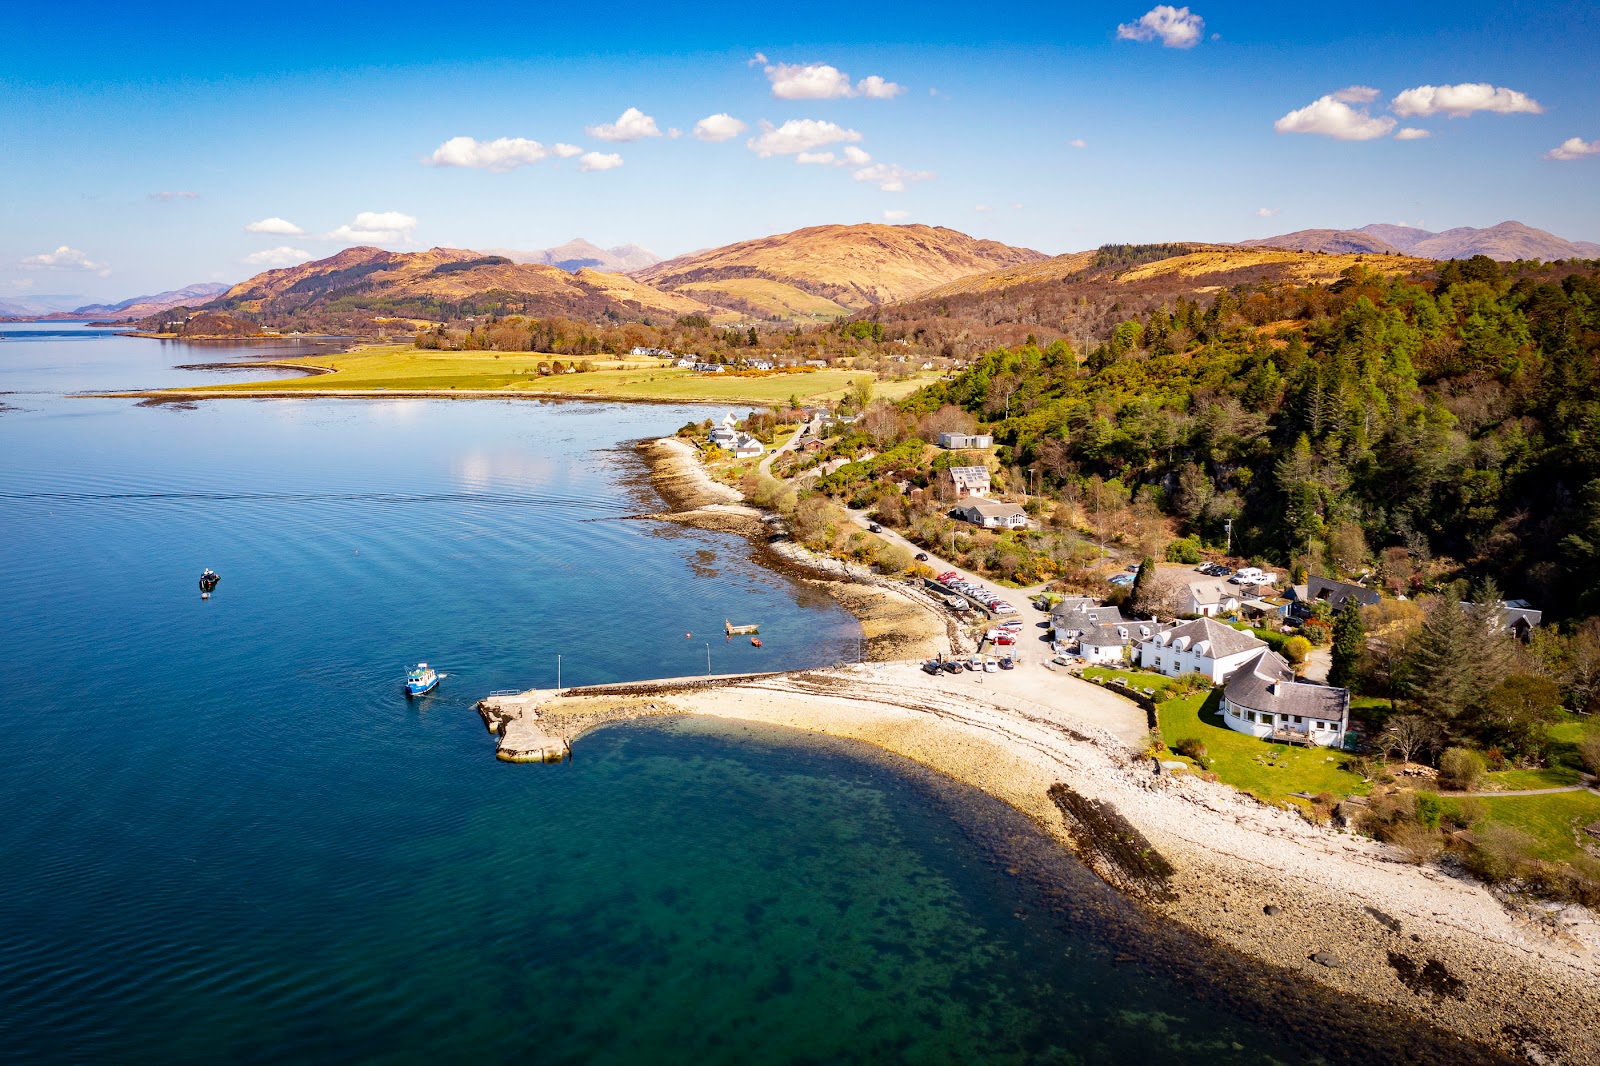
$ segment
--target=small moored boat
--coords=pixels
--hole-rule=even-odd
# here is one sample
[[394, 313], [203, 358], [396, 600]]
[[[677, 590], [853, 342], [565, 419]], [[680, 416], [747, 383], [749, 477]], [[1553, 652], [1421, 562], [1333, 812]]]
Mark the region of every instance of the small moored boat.
[[759, 626], [755, 624], [743, 625], [734, 625], [725, 618], [725, 631], [728, 636], [737, 635], [751, 635], [759, 632]]
[[751, 645], [758, 648], [762, 647], [762, 641], [756, 637], [752, 637], [750, 641]]
[[427, 693], [437, 686], [440, 680], [447, 676], [434, 670], [427, 663], [423, 662], [410, 669], [405, 682], [405, 691], [408, 696], [415, 696]]

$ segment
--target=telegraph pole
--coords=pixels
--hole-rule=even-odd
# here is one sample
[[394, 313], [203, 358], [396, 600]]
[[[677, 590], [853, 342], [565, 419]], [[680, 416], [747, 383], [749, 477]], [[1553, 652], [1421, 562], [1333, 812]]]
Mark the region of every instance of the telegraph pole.
[[1231, 555], [1231, 528], [1234, 520], [1230, 519], [1225, 521], [1225, 529], [1227, 537], [1225, 554]]

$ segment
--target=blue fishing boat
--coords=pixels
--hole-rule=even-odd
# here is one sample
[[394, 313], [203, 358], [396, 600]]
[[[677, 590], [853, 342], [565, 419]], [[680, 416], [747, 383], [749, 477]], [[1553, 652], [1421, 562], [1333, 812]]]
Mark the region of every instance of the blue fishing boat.
[[418, 664], [409, 670], [405, 684], [405, 691], [408, 696], [415, 696], [425, 694], [437, 686], [440, 680], [447, 676], [436, 671], [424, 662]]

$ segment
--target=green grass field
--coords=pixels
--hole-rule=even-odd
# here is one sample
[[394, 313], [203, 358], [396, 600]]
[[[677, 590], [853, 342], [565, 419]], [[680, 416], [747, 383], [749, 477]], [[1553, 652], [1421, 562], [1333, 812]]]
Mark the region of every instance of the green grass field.
[[[407, 345], [368, 348], [352, 352], [285, 361], [313, 366], [333, 367], [336, 372], [276, 381], [221, 384], [172, 391], [226, 394], [412, 391], [490, 391], [512, 396], [523, 394], [571, 396], [575, 398], [754, 404], [782, 403], [792, 397], [806, 403], [841, 398], [857, 378], [871, 378], [866, 372], [830, 370], [759, 377], [702, 374], [658, 364], [596, 363], [597, 369], [589, 373], [540, 376], [536, 365], [553, 357], [536, 353], [446, 352], [423, 350]], [[924, 382], [914, 379], [897, 382], [874, 382], [874, 395], [895, 399], [911, 393]]]
[[1339, 768], [1348, 757], [1337, 751], [1269, 743], [1228, 728], [1218, 712], [1220, 693], [1197, 693], [1165, 701], [1158, 706], [1158, 719], [1163, 741], [1172, 748], [1185, 738], [1197, 738], [1208, 748], [1207, 763], [1221, 781], [1249, 793], [1266, 802], [1282, 804], [1295, 792], [1319, 793], [1328, 792], [1340, 797], [1368, 792], [1368, 783], [1358, 774]]
[[1085, 668], [1082, 672], [1083, 676], [1090, 679], [1101, 678], [1109, 685], [1117, 678], [1124, 679], [1128, 688], [1138, 691], [1148, 688], [1154, 690], [1156, 698], [1161, 698], [1172, 685], [1172, 679], [1156, 673], [1133, 671], [1094, 666]]
[[1573, 792], [1539, 796], [1486, 798], [1481, 801], [1487, 809], [1490, 820], [1507, 824], [1525, 830], [1539, 841], [1539, 857], [1555, 861], [1569, 860], [1578, 854], [1574, 829], [1600, 821], [1600, 797], [1588, 792]]

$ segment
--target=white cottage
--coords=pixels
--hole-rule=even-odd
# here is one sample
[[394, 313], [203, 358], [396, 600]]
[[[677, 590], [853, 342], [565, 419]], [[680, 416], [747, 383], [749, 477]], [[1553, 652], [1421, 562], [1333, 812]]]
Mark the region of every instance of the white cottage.
[[1158, 626], [1153, 622], [1125, 622], [1118, 624], [1096, 625], [1083, 634], [1079, 642], [1079, 654], [1089, 663], [1123, 663], [1128, 657], [1127, 650], [1135, 640], [1149, 639]]
[[1206, 616], [1158, 630], [1138, 646], [1139, 664], [1173, 677], [1196, 672], [1203, 673], [1215, 683], [1223, 682], [1267, 645], [1253, 634], [1233, 629]]
[[1231, 729], [1268, 740], [1310, 745], [1341, 746], [1349, 723], [1349, 690], [1299, 681], [1285, 661], [1273, 652], [1264, 648], [1235, 672], [1224, 687], [1221, 711], [1225, 722]]

